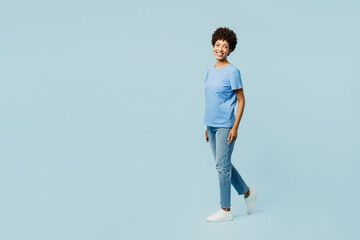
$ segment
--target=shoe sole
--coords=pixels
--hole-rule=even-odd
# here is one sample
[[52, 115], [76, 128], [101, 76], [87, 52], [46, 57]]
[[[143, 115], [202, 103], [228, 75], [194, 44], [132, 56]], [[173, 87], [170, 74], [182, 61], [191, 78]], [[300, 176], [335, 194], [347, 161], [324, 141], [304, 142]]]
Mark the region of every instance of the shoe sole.
[[220, 222], [227, 221], [231, 221], [234, 219], [232, 218], [230, 219], [216, 220], [207, 220], [206, 218], [206, 221], [211, 222]]

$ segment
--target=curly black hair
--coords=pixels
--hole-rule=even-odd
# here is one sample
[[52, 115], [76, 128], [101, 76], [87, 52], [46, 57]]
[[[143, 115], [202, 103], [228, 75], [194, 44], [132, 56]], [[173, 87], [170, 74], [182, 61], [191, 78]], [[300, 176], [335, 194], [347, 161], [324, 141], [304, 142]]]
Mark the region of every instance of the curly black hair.
[[234, 51], [236, 47], [237, 43], [237, 39], [236, 35], [234, 31], [226, 27], [221, 27], [217, 29], [216, 29], [212, 36], [212, 46], [214, 46], [217, 40], [226, 40], [229, 44], [229, 48], [230, 52]]

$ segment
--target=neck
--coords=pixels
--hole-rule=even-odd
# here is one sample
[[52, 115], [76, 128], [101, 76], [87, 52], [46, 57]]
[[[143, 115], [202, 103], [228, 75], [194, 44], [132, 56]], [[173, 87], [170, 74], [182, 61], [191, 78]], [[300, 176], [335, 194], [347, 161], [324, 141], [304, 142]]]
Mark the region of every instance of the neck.
[[217, 68], [221, 68], [226, 66], [230, 64], [227, 60], [228, 59], [220, 60], [216, 59], [216, 62], [215, 67]]

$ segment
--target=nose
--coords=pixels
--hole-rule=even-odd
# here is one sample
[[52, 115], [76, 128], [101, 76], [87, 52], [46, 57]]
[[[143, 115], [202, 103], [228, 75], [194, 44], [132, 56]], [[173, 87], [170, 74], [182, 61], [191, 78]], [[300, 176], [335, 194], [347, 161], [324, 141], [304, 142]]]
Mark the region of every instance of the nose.
[[217, 47], [217, 51], [221, 52], [222, 54], [224, 51], [223, 47], [219, 47], [218, 49]]

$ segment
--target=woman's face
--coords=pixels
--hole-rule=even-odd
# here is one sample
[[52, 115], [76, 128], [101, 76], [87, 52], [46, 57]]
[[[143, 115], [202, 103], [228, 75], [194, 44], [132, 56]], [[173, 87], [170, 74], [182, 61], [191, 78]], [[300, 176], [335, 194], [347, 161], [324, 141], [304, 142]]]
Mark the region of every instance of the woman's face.
[[216, 59], [221, 60], [221, 61], [226, 59], [230, 52], [229, 45], [229, 43], [225, 40], [217, 40], [213, 48], [213, 49]]

